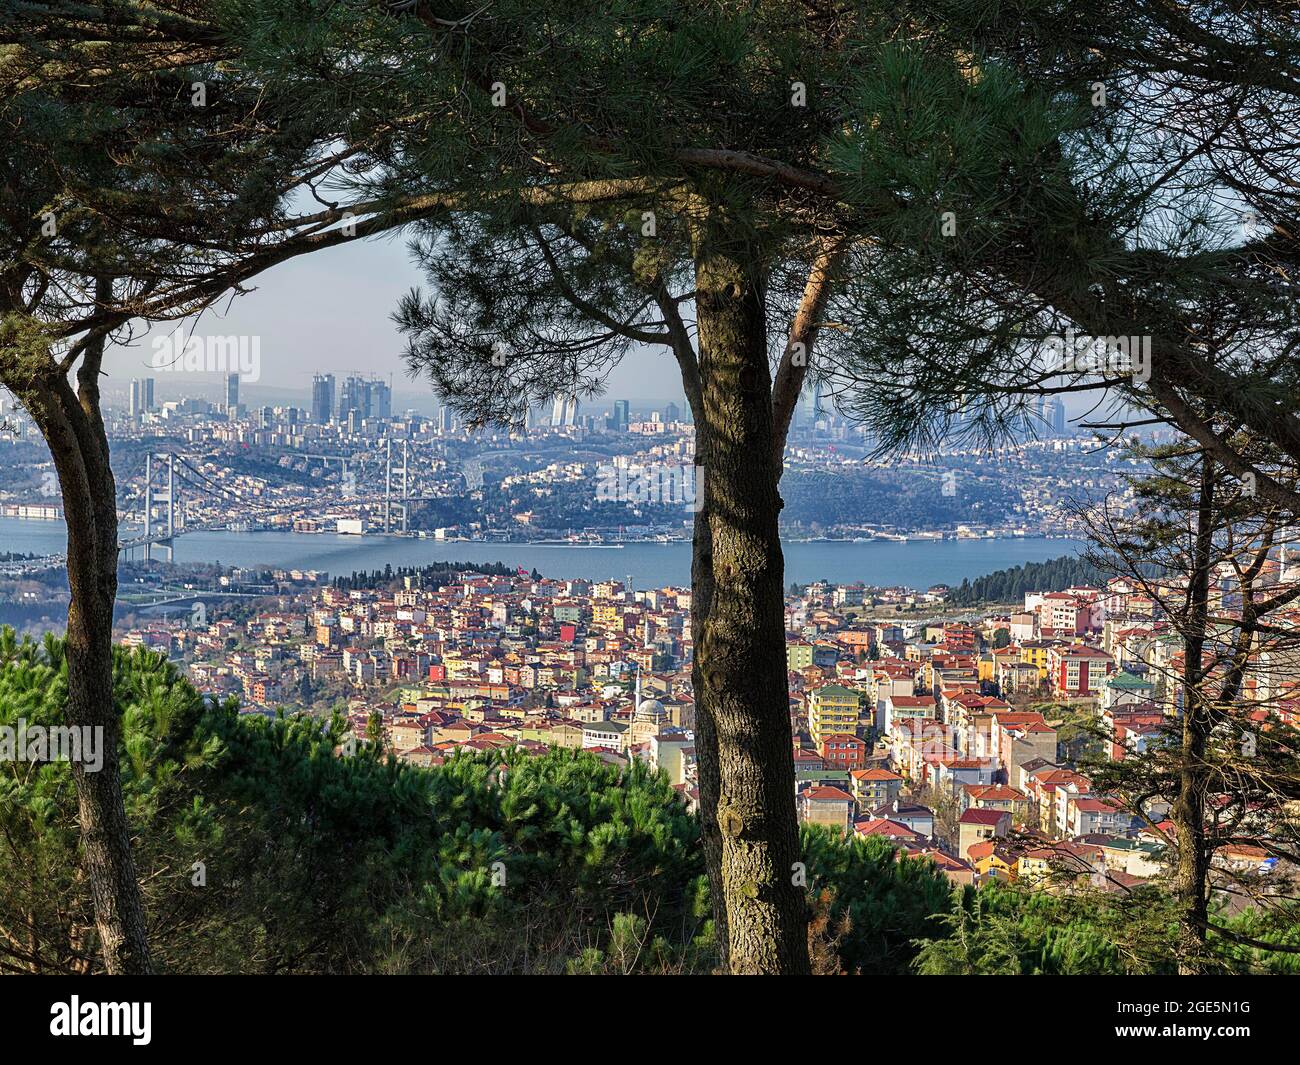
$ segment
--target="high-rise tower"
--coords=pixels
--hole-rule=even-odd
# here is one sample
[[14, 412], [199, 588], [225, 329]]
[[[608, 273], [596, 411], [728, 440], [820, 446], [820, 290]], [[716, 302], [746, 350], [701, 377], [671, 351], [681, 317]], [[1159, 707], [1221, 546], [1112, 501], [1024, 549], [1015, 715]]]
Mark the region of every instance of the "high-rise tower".
[[334, 407], [335, 387], [335, 378], [333, 374], [317, 374], [313, 376], [311, 409], [313, 421], [317, 424], [326, 424], [331, 421]]

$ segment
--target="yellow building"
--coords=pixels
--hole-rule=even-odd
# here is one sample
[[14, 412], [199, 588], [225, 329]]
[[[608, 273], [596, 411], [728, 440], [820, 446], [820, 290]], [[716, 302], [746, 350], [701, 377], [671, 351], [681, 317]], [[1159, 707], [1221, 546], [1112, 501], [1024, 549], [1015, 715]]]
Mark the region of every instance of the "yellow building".
[[1049, 848], [1039, 848], [1020, 855], [1018, 859], [1017, 878], [1031, 883], [1039, 881], [1049, 876], [1051, 872], [1051, 864], [1055, 853]]
[[593, 623], [600, 627], [619, 627], [621, 605], [617, 603], [598, 603], [593, 606]]
[[823, 738], [833, 735], [856, 735], [860, 706], [860, 693], [839, 685], [827, 685], [812, 692], [808, 701], [809, 730], [815, 745], [820, 748]]
[[1005, 882], [1016, 880], [1018, 876], [1017, 859], [995, 841], [990, 840], [970, 847], [967, 859], [972, 865], [981, 880], [996, 880]]
[[1020, 662], [1036, 666], [1040, 681], [1046, 681], [1048, 673], [1048, 653], [1051, 645], [1041, 641], [1025, 641], [1020, 648]]

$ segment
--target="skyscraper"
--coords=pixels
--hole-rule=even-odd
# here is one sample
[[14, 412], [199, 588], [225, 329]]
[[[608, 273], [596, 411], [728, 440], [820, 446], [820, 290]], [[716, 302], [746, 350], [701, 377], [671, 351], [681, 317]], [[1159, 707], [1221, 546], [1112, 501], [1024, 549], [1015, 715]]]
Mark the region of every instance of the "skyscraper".
[[132, 417], [138, 417], [143, 413], [154, 409], [154, 378], [140, 378], [131, 380], [130, 387], [130, 413]]
[[577, 418], [579, 406], [579, 402], [576, 397], [557, 395], [553, 400], [551, 420], [552, 427], [571, 427], [577, 424]]
[[345, 379], [340, 394], [338, 420], [347, 423], [350, 415], [355, 414], [357, 423], [365, 419], [380, 419], [387, 420], [392, 417], [391, 389], [388, 383], [378, 378], [364, 378], [358, 375], [352, 375]]
[[830, 410], [826, 403], [821, 381], [815, 381], [812, 386], [810, 400], [810, 421], [814, 430], [828, 429], [830, 425]]
[[331, 374], [317, 374], [313, 376], [311, 410], [313, 421], [318, 424], [327, 424], [331, 419], [333, 414], [335, 391], [335, 377]]
[[1025, 439], [1048, 439], [1066, 436], [1066, 410], [1064, 402], [1058, 398], [1047, 396], [1036, 396], [1029, 399], [1025, 411], [1023, 432], [1016, 435]]
[[616, 432], [626, 432], [630, 421], [630, 405], [628, 400], [616, 400], [613, 405], [613, 411], [611, 419], [611, 429]]
[[1066, 409], [1065, 404], [1060, 398], [1053, 398], [1048, 401], [1047, 411], [1049, 423], [1054, 436], [1061, 437], [1066, 435]]
[[385, 381], [375, 379], [366, 383], [368, 387], [367, 408], [367, 416], [387, 420], [391, 418], [391, 388]]
[[227, 410], [237, 410], [239, 406], [240, 380], [238, 373], [227, 375], [226, 382], [226, 406]]
[[356, 423], [369, 416], [369, 401], [370, 395], [367, 381], [360, 377], [353, 375], [345, 379], [340, 394], [338, 417], [341, 422], [352, 424], [351, 416], [355, 414]]

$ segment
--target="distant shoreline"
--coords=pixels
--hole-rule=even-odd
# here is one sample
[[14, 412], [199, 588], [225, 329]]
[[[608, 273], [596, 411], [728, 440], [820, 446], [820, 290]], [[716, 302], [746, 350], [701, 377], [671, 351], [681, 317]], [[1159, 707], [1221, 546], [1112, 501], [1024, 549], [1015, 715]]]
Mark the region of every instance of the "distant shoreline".
[[[398, 566], [418, 566], [450, 557], [467, 562], [496, 562], [537, 569], [546, 576], [568, 579], [632, 579], [638, 588], [690, 584], [692, 544], [686, 540], [628, 540], [613, 544], [550, 543], [486, 540], [437, 540], [433, 538], [325, 533], [193, 531], [176, 538], [175, 561], [322, 571], [334, 576]], [[1084, 542], [1070, 538], [1024, 536], [891, 542], [883, 539], [783, 539], [784, 581], [803, 584], [818, 580], [923, 589], [939, 584], [952, 585], [1029, 561], [1042, 561], [1081, 550]], [[11, 551], [53, 554], [66, 550], [62, 523], [0, 519], [0, 537]]]

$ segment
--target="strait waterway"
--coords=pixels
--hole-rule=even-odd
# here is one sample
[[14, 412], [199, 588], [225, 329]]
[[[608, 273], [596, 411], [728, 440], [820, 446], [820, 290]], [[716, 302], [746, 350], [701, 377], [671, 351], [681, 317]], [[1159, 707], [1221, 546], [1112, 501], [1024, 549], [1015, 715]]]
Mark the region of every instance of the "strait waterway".
[[[615, 547], [575, 545], [435, 541], [377, 535], [356, 536], [279, 532], [243, 532], [213, 531], [188, 533], [176, 539], [176, 562], [215, 562], [237, 566], [268, 566], [322, 570], [337, 575], [392, 566], [416, 566], [445, 561], [478, 563], [497, 562], [537, 569], [547, 577], [604, 579], [632, 577], [636, 588], [689, 584], [690, 544], [683, 542], [634, 542]], [[1066, 538], [1007, 538], [1009, 539], [876, 541], [793, 541], [784, 543], [786, 583], [825, 579], [839, 583], [863, 582], [880, 586], [902, 585], [923, 589], [935, 584], [953, 584], [1014, 565], [1078, 553], [1083, 543]], [[0, 551], [52, 553], [65, 550], [66, 536], [62, 522], [0, 518]]]

